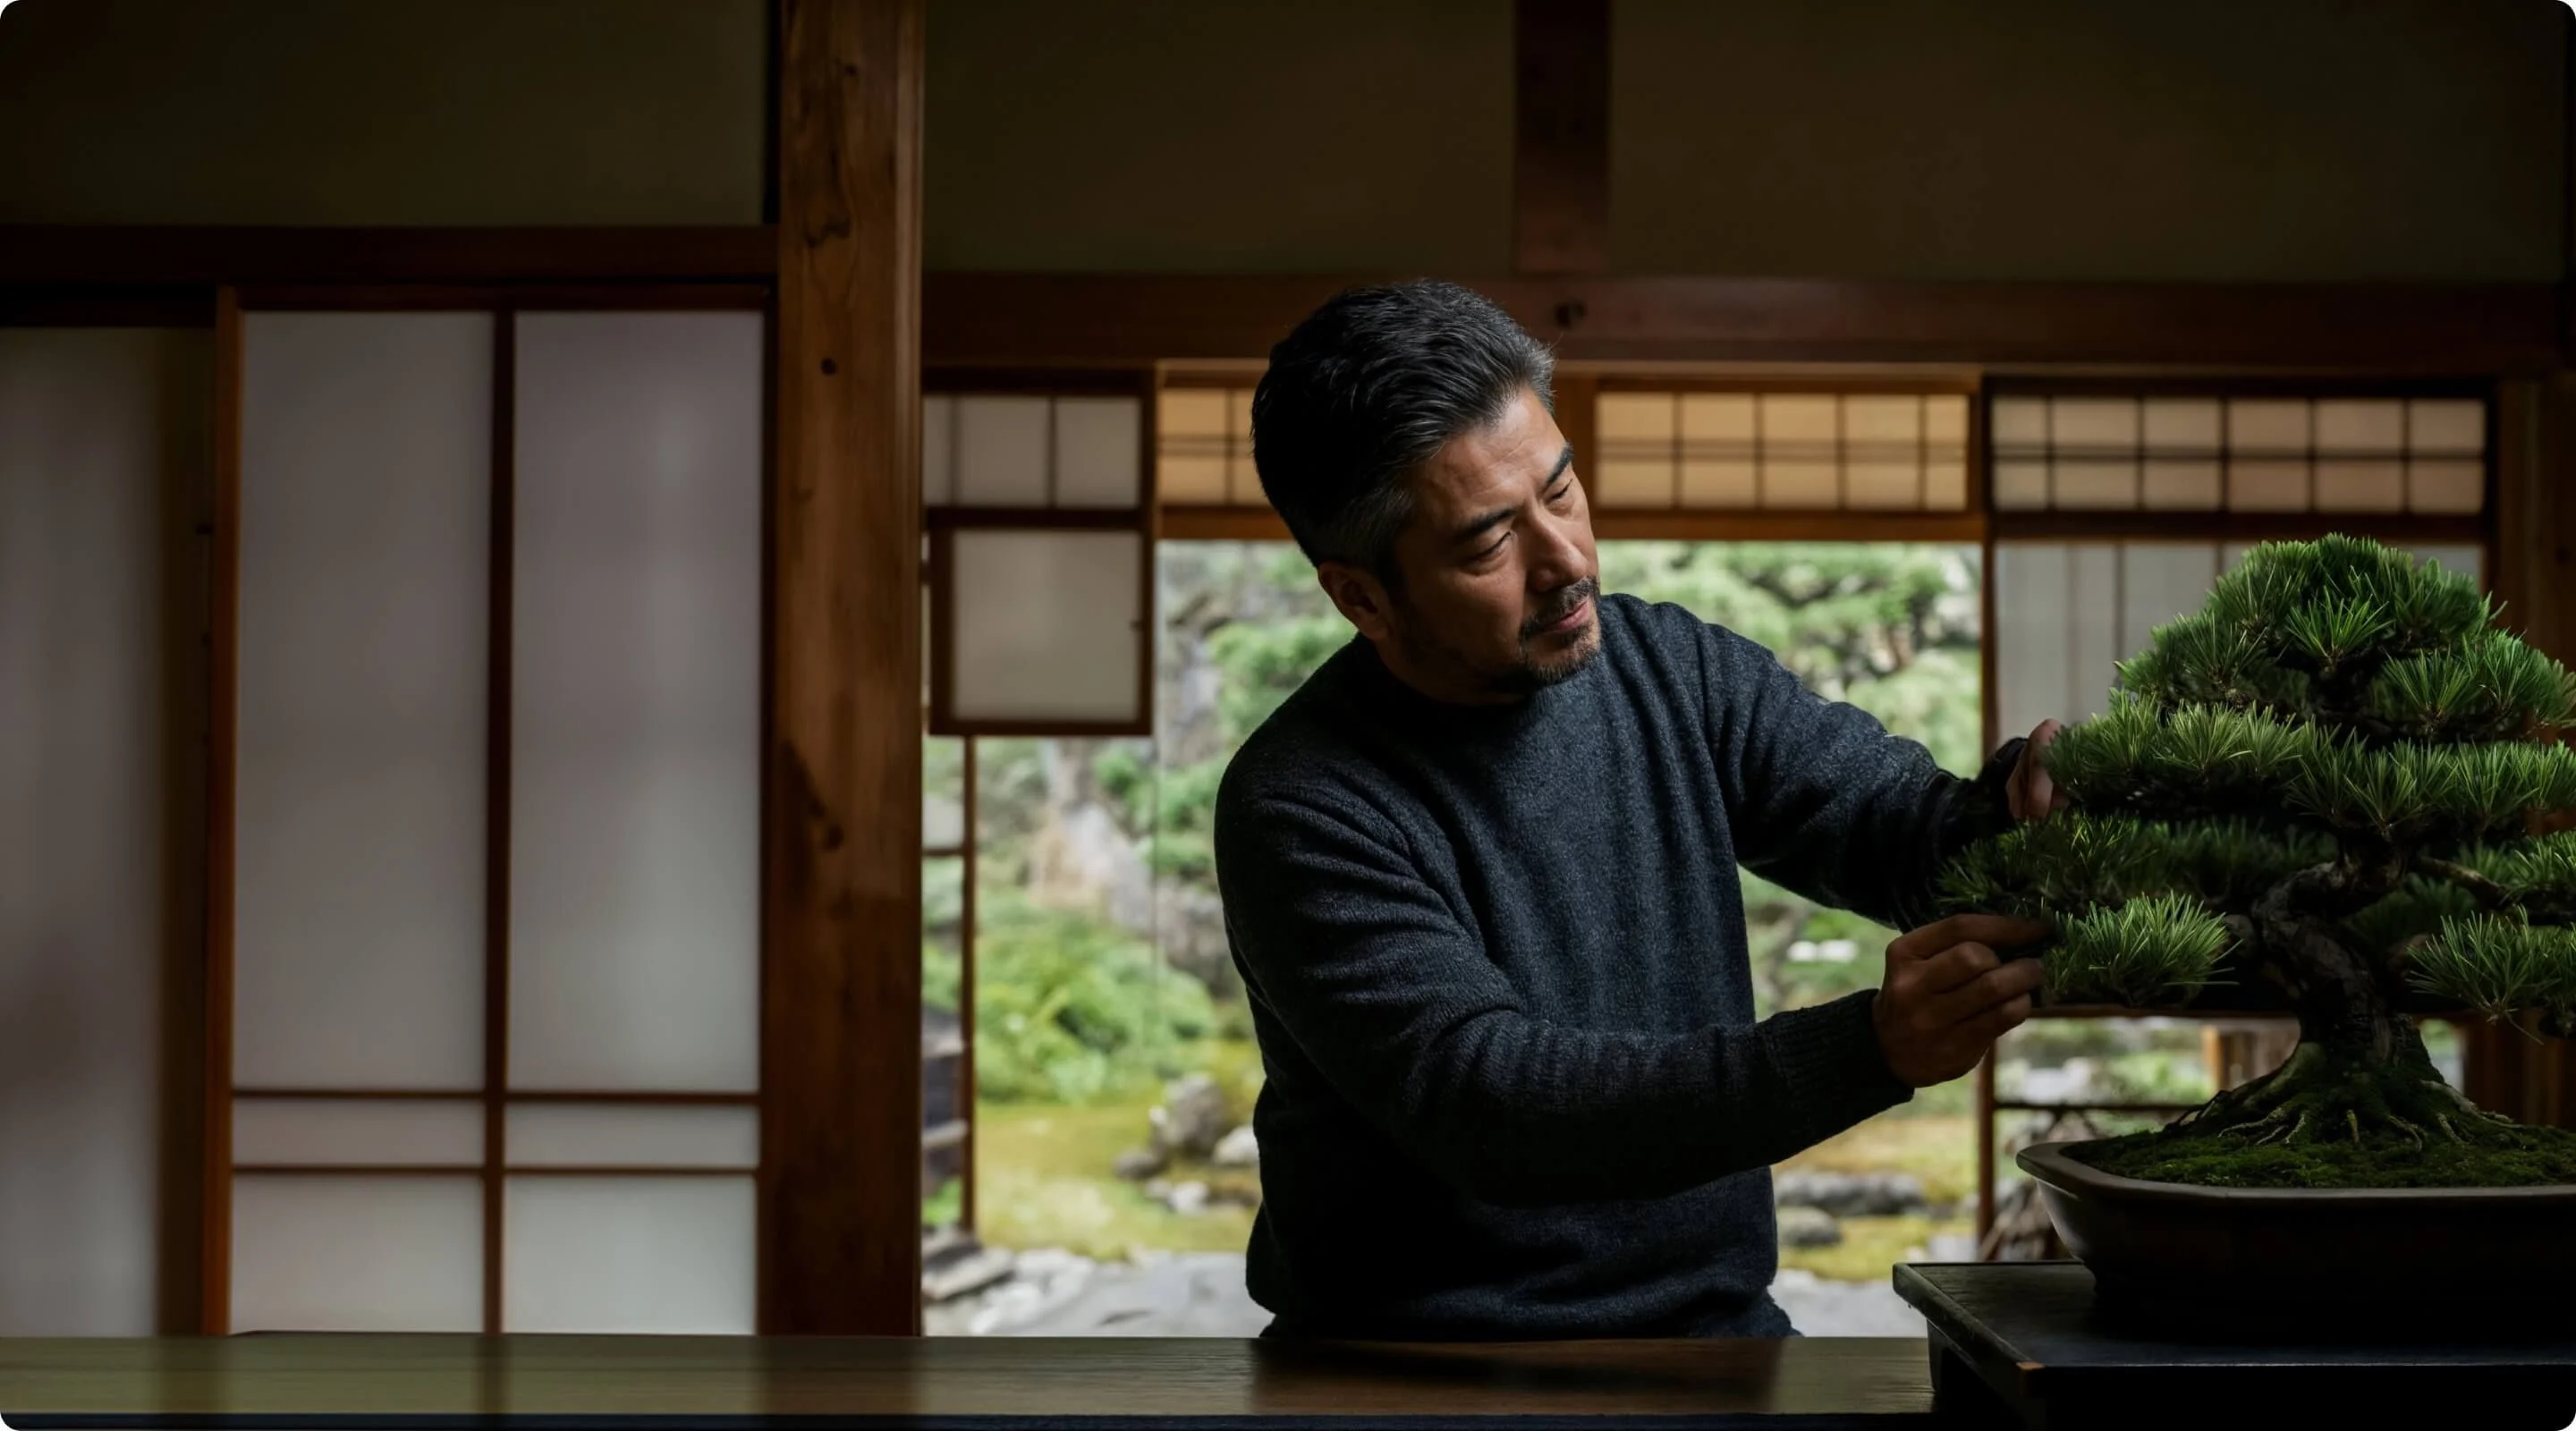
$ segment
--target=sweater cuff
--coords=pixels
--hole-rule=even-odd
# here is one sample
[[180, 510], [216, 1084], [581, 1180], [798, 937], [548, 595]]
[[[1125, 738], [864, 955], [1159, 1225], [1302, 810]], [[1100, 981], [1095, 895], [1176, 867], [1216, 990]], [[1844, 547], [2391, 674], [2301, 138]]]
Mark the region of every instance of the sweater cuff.
[[1783, 1088], [1799, 1147], [1812, 1146], [1880, 1112], [1911, 1100], [1914, 1090], [1894, 1075], [1886, 1063], [1872, 1019], [1876, 990], [1865, 990], [1813, 1007], [1783, 1011], [1758, 1025]]

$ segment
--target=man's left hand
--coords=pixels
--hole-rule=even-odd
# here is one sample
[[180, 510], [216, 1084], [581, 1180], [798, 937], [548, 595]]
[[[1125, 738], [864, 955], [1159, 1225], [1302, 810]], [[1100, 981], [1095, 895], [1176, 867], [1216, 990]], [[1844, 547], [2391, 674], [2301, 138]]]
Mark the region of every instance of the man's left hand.
[[2007, 785], [2008, 809], [2015, 820], [2027, 822], [2045, 820], [2050, 814], [2069, 806], [2068, 797], [2054, 785], [2044, 767], [2044, 751], [2061, 729], [2060, 721], [2043, 720], [2033, 731], [2020, 754]]

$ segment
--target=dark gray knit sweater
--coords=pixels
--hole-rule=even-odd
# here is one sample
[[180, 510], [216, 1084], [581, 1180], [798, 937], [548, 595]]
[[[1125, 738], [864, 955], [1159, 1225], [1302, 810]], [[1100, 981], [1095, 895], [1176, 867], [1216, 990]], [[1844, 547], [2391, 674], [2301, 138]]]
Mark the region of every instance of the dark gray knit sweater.
[[1227, 770], [1215, 815], [1216, 858], [1233, 956], [1245, 982], [1268, 1078], [1255, 1113], [1265, 1198], [1249, 1245], [1249, 1291], [1275, 1315], [1270, 1334], [1430, 1340], [1784, 1334], [1792, 1329], [1766, 1290], [1777, 1269], [1769, 1165], [1910, 1097], [1878, 1051], [1868, 992], [1756, 1023], [1736, 866], [1902, 929], [1927, 918], [1930, 876], [1948, 850], [2004, 819], [2001, 789], [2018, 741], [1967, 783], [1857, 709], [1817, 699], [1760, 647], [1674, 606], [1601, 598], [1601, 654], [1574, 677], [1513, 707], [1465, 708], [1435, 703], [1393, 678], [1364, 639], [1335, 654], [1246, 744]]

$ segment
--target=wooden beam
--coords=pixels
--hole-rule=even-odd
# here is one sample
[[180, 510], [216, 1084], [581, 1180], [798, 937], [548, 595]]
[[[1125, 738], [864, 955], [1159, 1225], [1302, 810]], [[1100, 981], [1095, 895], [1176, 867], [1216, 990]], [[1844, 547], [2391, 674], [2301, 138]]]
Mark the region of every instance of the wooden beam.
[[[1924, 283], [1775, 278], [1589, 276], [1467, 279], [1570, 361], [1951, 363], [2037, 369], [2089, 367], [2178, 371], [2272, 368], [2312, 373], [2471, 376], [2552, 372], [2560, 363], [2558, 286]], [[933, 366], [1054, 368], [1262, 358], [1296, 323], [1342, 287], [1403, 275], [1227, 275], [931, 274], [924, 279], [924, 359]]]
[[216, 295], [213, 334], [213, 503], [209, 631], [205, 957], [203, 1121], [204, 1194], [198, 1332], [219, 1336], [229, 1330], [233, 1065], [236, 762], [238, 709], [243, 327], [237, 295], [227, 288]]
[[1609, 234], [1608, 140], [1610, 0], [1517, 0], [1515, 18], [1514, 268], [1522, 274], [1587, 274], [1607, 266]]
[[295, 283], [582, 281], [765, 281], [776, 272], [780, 246], [775, 228], [763, 225], [691, 227], [401, 228], [111, 225], [0, 225], [0, 285], [187, 285]]
[[763, 1333], [911, 1336], [919, 1331], [921, 686], [919, 424], [920, 162], [924, 0], [780, 0], [778, 303], [771, 568], [770, 738], [765, 805], [763, 1035]]

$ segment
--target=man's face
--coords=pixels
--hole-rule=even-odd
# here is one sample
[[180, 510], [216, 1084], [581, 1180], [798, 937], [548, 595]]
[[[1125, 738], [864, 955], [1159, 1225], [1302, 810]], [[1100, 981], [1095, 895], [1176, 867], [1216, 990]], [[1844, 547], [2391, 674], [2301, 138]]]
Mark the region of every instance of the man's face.
[[1414, 511], [1395, 548], [1402, 586], [1394, 591], [1349, 567], [1323, 572], [1327, 589], [1400, 677], [1434, 697], [1468, 704], [1513, 700], [1572, 675], [1599, 650], [1597, 561], [1585, 494], [1572, 468], [1570, 447], [1535, 393], [1525, 389], [1495, 422], [1451, 440], [1413, 479]]

